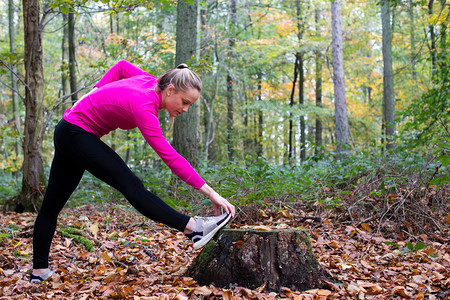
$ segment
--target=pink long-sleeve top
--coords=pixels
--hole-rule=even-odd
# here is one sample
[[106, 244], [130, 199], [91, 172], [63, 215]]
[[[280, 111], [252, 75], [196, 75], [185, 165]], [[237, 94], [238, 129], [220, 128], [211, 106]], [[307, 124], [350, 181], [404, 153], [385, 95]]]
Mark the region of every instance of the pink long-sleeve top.
[[176, 152], [163, 135], [158, 119], [158, 111], [161, 107], [162, 100], [161, 92], [156, 92], [157, 78], [126, 61], [120, 61], [107, 72], [95, 86], [98, 88], [75, 104], [72, 108], [67, 109], [64, 114], [64, 119], [68, 122], [78, 126], [100, 138], [110, 132], [118, 128], [126, 130], [138, 128], [145, 139], [171, 170], [181, 179], [196, 189], [199, 189], [206, 183], [193, 168], [186, 159]]

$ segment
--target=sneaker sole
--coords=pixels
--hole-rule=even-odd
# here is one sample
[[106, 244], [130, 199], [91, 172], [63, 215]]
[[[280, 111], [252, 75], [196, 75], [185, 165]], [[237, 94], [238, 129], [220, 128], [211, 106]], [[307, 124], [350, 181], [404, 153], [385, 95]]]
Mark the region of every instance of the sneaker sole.
[[226, 220], [220, 225], [212, 231], [199, 241], [196, 243], [194, 243], [194, 250], [196, 250], [200, 249], [208, 243], [221, 228], [228, 224], [231, 219], [231, 214], [228, 214]]

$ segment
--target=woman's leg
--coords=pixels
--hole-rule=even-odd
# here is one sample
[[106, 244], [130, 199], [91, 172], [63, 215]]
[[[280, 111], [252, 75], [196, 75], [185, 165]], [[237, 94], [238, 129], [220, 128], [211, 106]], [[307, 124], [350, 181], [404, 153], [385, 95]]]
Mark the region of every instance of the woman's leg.
[[[182, 232], [184, 231], [191, 217], [179, 213], [154, 194], [147, 190], [140, 179], [132, 172], [118, 154], [114, 152], [111, 148], [94, 135], [83, 131], [84, 132], [71, 137], [71, 146], [64, 149], [65, 153], [69, 155], [80, 162], [86, 170], [98, 178], [115, 188], [142, 214], [151, 219], [165, 224]], [[66, 125], [82, 129], [66, 122]]]
[[58, 215], [80, 181], [84, 171], [83, 167], [75, 161], [61, 153], [56, 149], [50, 172], [48, 184], [41, 208], [36, 219], [33, 235], [33, 269], [44, 269], [48, 268], [48, 259], [51, 242], [55, 231]]

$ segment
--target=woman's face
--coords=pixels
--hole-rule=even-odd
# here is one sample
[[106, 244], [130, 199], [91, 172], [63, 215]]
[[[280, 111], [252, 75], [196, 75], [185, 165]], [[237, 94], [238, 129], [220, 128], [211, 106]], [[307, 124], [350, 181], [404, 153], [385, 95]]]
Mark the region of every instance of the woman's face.
[[171, 117], [175, 117], [184, 112], [187, 112], [189, 108], [199, 97], [200, 92], [196, 89], [192, 88], [184, 91], [180, 91], [176, 92], [174, 87], [171, 83], [162, 93], [162, 108], [167, 110]]

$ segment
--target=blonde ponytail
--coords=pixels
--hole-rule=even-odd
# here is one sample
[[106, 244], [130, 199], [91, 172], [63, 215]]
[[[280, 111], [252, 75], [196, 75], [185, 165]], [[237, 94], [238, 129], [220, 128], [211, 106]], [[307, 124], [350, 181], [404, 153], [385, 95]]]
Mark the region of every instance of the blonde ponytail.
[[174, 86], [176, 92], [181, 91], [185, 91], [191, 88], [197, 89], [200, 93], [202, 89], [202, 83], [200, 77], [185, 64], [181, 64], [174, 68], [169, 70], [164, 73], [158, 78], [158, 82], [157, 89], [162, 92], [166, 88], [171, 84]]

